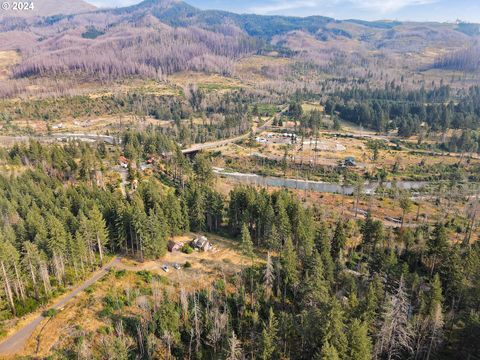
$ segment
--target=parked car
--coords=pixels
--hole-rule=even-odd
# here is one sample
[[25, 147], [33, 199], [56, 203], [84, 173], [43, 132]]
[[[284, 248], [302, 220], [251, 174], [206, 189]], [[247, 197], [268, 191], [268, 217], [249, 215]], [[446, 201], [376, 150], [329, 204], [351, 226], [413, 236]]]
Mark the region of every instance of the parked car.
[[176, 270], [180, 270], [181, 268], [181, 266], [177, 263], [176, 262], [173, 266]]

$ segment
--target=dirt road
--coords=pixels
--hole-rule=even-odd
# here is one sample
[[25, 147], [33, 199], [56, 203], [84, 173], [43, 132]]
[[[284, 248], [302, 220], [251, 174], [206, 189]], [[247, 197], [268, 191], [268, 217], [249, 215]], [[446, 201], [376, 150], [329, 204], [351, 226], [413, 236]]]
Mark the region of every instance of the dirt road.
[[[22, 350], [25, 344], [36, 328], [45, 318], [41, 315], [39, 315], [7, 338], [0, 343], [0, 357], [16, 354]], [[57, 310], [61, 310], [67, 303], [84, 290], [102, 278], [109, 270], [113, 266], [119, 264], [120, 258], [116, 257], [96, 272], [87, 280], [73, 290], [66, 296], [50, 307]]]

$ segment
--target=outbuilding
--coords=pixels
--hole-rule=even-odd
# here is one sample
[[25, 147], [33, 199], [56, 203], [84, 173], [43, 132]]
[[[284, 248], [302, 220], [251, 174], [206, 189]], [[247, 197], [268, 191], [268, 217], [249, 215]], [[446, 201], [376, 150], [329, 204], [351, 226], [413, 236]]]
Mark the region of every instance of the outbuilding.
[[182, 249], [183, 245], [184, 244], [180, 242], [176, 242], [172, 240], [170, 240], [167, 245], [167, 248], [169, 252], [170, 252], [180, 251]]
[[199, 236], [192, 240], [192, 241], [190, 244], [193, 248], [204, 251], [208, 251], [212, 250], [213, 246], [212, 245], [205, 236]]

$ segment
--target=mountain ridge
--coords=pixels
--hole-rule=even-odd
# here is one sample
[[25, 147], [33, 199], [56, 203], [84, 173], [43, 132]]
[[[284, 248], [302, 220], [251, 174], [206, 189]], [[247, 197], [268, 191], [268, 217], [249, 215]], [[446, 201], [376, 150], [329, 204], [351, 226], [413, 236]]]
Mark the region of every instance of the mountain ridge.
[[28, 19], [7, 18], [0, 22], [0, 50], [18, 50], [22, 55], [22, 61], [13, 68], [13, 77], [18, 78], [56, 74], [86, 74], [93, 79], [130, 76], [138, 76], [159, 78], [184, 70], [212, 72], [230, 76], [234, 73], [235, 63], [244, 57], [273, 52], [279, 57], [289, 58], [293, 63], [306, 64], [321, 71], [340, 76], [345, 73], [354, 78], [366, 74], [380, 79], [401, 62], [403, 75], [433, 68], [457, 68], [466, 64], [473, 68], [471, 61], [458, 61], [454, 58], [443, 61], [449, 53], [457, 57], [478, 53], [474, 51], [461, 52], [472, 47], [478, 37], [476, 24], [413, 23], [389, 21], [338, 20], [324, 16], [294, 17], [272, 15], [238, 14], [220, 10], [201, 10], [179, 0], [146, 0], [133, 6], [111, 9], [96, 9], [85, 13]]

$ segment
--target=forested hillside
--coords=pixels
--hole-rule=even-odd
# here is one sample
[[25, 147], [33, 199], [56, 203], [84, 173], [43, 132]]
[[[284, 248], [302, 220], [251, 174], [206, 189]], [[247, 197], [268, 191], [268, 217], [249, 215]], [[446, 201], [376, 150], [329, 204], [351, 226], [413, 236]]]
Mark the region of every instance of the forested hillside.
[[0, 357], [64, 359], [302, 360], [478, 359], [480, 352], [480, 120], [479, 25], [466, 23], [337, 20], [327, 17], [264, 16], [198, 9], [178, 0], [146, 0], [134, 6], [96, 9], [79, 2], [53, 6], [56, 0], [48, 0], [46, 12], [30, 17], [0, 17]]
[[[137, 5], [116, 9], [103, 9], [75, 15], [57, 15], [43, 18], [23, 19], [6, 16], [0, 24], [0, 50], [19, 50], [23, 60], [13, 68], [12, 78], [60, 76], [88, 81], [109, 81], [121, 77], [137, 77], [163, 79], [170, 74], [186, 70], [213, 72], [235, 77], [234, 65], [242, 58], [256, 54], [275, 52], [277, 56], [291, 58], [297, 65], [313, 67], [336, 76], [358, 77], [369, 76], [377, 80], [392, 69], [394, 78], [435, 67], [468, 71], [475, 70], [476, 33], [467, 29], [474, 28], [474, 24], [447, 25], [431, 23], [371, 22], [351, 20], [342, 21], [320, 16], [302, 18], [275, 16], [241, 15], [215, 10], [202, 11], [180, 1], [147, 0]], [[445, 54], [432, 61], [430, 48]], [[404, 71], [395, 66], [397, 60], [403, 64]], [[295, 78], [295, 68], [290, 72]]]
[[[106, 334], [115, 335], [115, 341], [97, 342], [89, 337], [76, 339], [91, 348], [89, 354], [109, 354], [108, 358], [174, 356], [178, 358], [279, 358], [302, 359], [437, 358], [468, 357], [477, 353], [479, 273], [480, 250], [478, 244], [450, 243], [448, 233], [459, 230], [450, 222], [392, 230], [368, 215], [363, 220], [349, 220], [339, 217], [335, 223], [329, 222], [318, 208], [304, 205], [289, 192], [259, 190], [249, 187], [235, 187], [226, 199], [211, 188], [213, 177], [209, 158], [200, 154], [192, 163], [177, 152], [167, 164], [164, 174], [174, 187], [163, 185], [155, 178], [141, 180], [137, 189], [125, 198], [104, 175], [112, 154], [102, 146], [94, 147], [72, 143], [65, 146], [30, 144], [1, 152], [2, 163], [24, 168], [23, 173], [9, 179], [1, 176], [1, 253], [3, 319], [28, 313], [82, 278], [113, 254], [128, 254], [142, 259], [157, 258], [165, 253], [168, 237], [192, 230], [230, 233], [238, 242], [243, 252], [252, 261], [238, 277], [217, 282], [214, 289], [183, 293], [180, 298], [157, 294], [137, 311], [118, 315], [118, 311], [132, 305], [132, 293], [116, 298], [111, 295], [104, 302], [109, 306], [102, 313], [112, 324]], [[129, 157], [142, 159], [150, 153], [176, 149], [165, 136], [134, 132], [125, 135], [125, 148], [132, 152]], [[57, 350], [77, 358], [86, 354], [83, 346]], [[256, 252], [265, 255], [264, 263], [252, 262]], [[130, 168], [130, 177], [137, 178], [136, 169]]]
[[327, 111], [331, 113], [338, 111], [340, 117], [352, 122], [381, 132], [392, 129], [398, 129], [398, 135], [408, 137], [419, 133], [422, 127], [437, 131], [445, 131], [449, 129], [464, 129], [477, 130], [479, 126], [480, 109], [478, 106], [480, 98], [480, 87], [472, 87], [466, 93], [458, 94], [453, 94], [449, 86], [442, 86], [430, 91], [422, 90], [409, 92], [402, 91], [400, 86], [393, 84], [386, 84], [385, 90], [361, 90], [351, 89], [336, 95], [343, 101], [337, 104], [334, 99], [327, 102]]

